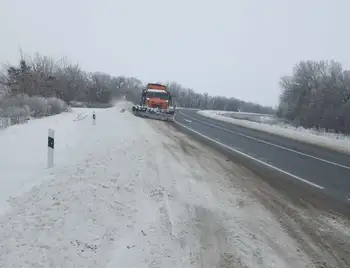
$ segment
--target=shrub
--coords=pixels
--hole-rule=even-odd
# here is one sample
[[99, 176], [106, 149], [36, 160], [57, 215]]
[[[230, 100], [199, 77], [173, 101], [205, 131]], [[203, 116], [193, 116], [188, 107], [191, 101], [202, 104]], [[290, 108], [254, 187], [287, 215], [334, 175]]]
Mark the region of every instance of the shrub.
[[47, 99], [39, 96], [28, 97], [30, 96], [23, 94], [4, 98], [0, 102], [0, 115], [8, 117], [28, 116], [37, 117], [50, 116], [48, 115], [60, 114], [58, 113], [69, 111], [69, 106], [63, 101], [57, 98], [52, 97]]

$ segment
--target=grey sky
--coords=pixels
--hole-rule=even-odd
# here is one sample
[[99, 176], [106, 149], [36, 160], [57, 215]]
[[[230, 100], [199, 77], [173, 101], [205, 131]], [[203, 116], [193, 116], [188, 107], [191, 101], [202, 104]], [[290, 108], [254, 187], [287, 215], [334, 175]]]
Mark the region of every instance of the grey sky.
[[64, 0], [57, 1], [43, 0], [0, 0], [0, 62], [15, 62], [19, 57], [18, 52], [20, 47], [27, 53], [38, 52], [58, 58], [65, 56], [74, 61], [78, 61], [85, 70], [92, 71], [101, 71], [114, 75], [134, 76], [146, 82], [159, 81], [176, 81], [199, 92], [224, 95], [268, 105], [276, 105], [280, 89], [278, 84], [280, 76], [291, 73], [293, 65], [302, 59], [336, 59], [342, 62], [345, 67], [350, 67], [350, 43], [348, 33], [350, 1], [346, 0], [174, 0]]

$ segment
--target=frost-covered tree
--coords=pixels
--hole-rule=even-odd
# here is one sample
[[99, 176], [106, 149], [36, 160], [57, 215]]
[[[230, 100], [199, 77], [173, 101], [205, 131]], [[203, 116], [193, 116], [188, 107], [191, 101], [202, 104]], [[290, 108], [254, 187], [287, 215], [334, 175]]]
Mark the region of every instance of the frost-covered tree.
[[280, 102], [277, 111], [277, 115], [285, 118], [297, 125], [308, 127], [323, 128], [323, 129], [349, 133], [350, 131], [350, 115], [349, 111], [350, 101], [350, 72], [343, 69], [341, 63], [334, 61], [302, 61], [294, 67], [292, 76], [286, 77], [282, 77], [280, 83], [282, 90], [280, 97]]
[[[26, 100], [29, 100], [25, 96], [37, 98], [31, 102], [33, 109], [38, 109], [37, 101], [46, 98], [57, 98], [62, 100], [67, 103], [85, 103], [85, 105], [98, 105], [98, 103], [109, 105], [113, 100], [124, 96], [129, 100], [135, 103], [139, 103], [141, 90], [146, 84], [134, 77], [114, 76], [100, 72], [86, 72], [77, 64], [72, 63], [66, 58], [55, 60], [49, 57], [41, 55], [37, 53], [33, 57], [25, 56], [21, 52], [21, 59], [18, 64], [5, 66], [4, 70], [0, 76], [0, 91], [13, 97], [20, 96]], [[180, 84], [176, 82], [169, 82], [167, 85], [172, 95], [176, 105], [190, 108], [211, 109], [216, 109], [234, 111], [240, 110], [246, 112], [275, 113], [271, 107], [264, 107], [260, 105], [241, 101], [237, 99], [220, 96], [211, 96], [206, 93], [202, 94], [197, 92], [193, 89], [184, 87]], [[43, 108], [41, 113], [35, 112], [38, 116], [45, 114], [49, 109]], [[20, 100], [15, 98], [15, 102]], [[42, 104], [42, 108], [47, 104]]]

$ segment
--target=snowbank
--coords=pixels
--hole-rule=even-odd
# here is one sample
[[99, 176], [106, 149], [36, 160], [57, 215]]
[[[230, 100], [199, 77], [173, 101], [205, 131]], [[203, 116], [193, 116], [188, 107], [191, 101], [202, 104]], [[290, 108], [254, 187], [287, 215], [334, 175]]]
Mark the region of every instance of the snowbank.
[[278, 120], [275, 116], [267, 114], [252, 113], [240, 112], [232, 112], [220, 111], [216, 114], [219, 114], [227, 117], [231, 117], [237, 119], [248, 120], [250, 121], [264, 123], [268, 123], [272, 124], [278, 122]]
[[77, 160], [71, 158], [84, 158], [84, 147], [81, 142], [86, 134], [83, 129], [89, 127], [88, 121], [82, 125], [74, 122], [81, 114], [87, 111], [91, 113], [88, 109], [74, 109], [72, 112], [31, 120], [27, 124], [21, 125], [14, 125], [0, 132], [0, 181], [1, 185], [0, 190], [0, 214], [6, 207], [6, 201], [9, 197], [18, 195], [30, 189], [35, 185], [42, 182], [42, 178], [49, 177], [52, 171], [45, 169], [46, 167], [48, 129], [52, 128], [56, 131], [55, 146], [55, 163], [61, 167], [69, 164]]
[[350, 140], [344, 136], [344, 139], [339, 139], [338, 135], [336, 139], [329, 136], [323, 136], [304, 131], [298, 131], [294, 129], [279, 127], [281, 126], [272, 125], [261, 123], [254, 122], [228, 117], [223, 115], [224, 112], [222, 111], [202, 110], [197, 113], [208, 118], [214, 119], [229, 123], [235, 124], [240, 126], [265, 132], [285, 137], [299, 141], [315, 145], [337, 151], [345, 153], [350, 154]]
[[[114, 108], [96, 111], [96, 125], [92, 125], [90, 118], [74, 121], [86, 114], [90, 115], [92, 110], [73, 109], [73, 112], [31, 122], [26, 125], [12, 127], [0, 133], [1, 148], [7, 148], [6, 153], [1, 149], [1, 161], [5, 161], [0, 176], [6, 188], [1, 193], [2, 205], [6, 196], [11, 195], [9, 206], [0, 217], [0, 267], [157, 267], [306, 267], [309, 260], [293, 239], [287, 235], [274, 215], [245, 191], [234, 186], [234, 182], [240, 172], [227, 174], [219, 163], [225, 161], [206, 149], [191, 141], [182, 134], [169, 131], [167, 125], [162, 122], [134, 117], [128, 110], [120, 112], [128, 103], [120, 103]], [[56, 166], [50, 170], [45, 170], [46, 135], [48, 126], [56, 128]]]

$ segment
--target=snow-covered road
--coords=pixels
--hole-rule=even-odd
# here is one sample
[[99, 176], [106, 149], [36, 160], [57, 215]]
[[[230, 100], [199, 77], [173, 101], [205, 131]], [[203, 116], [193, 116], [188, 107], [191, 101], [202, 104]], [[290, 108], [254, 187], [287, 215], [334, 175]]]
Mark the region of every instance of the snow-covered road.
[[[12, 196], [8, 201], [8, 207], [2, 211], [0, 218], [0, 267], [116, 267], [120, 268], [143, 267], [292, 267], [313, 267], [308, 257], [293, 238], [288, 235], [274, 214], [270, 212], [250, 193], [234, 184], [235, 179], [249, 176], [243, 169], [230, 163], [217, 154], [191, 140], [181, 133], [169, 131], [168, 126], [162, 122], [137, 118], [127, 111], [121, 114], [122, 107], [128, 109], [128, 103], [120, 103], [114, 108], [97, 110], [97, 125], [92, 125], [90, 117], [92, 110], [75, 109], [73, 113], [60, 115], [55, 128], [59, 145], [56, 154], [57, 159], [56, 166], [50, 170], [45, 170], [39, 156], [45, 148], [31, 148], [36, 156], [28, 160], [31, 165], [20, 162], [24, 170], [12, 170], [9, 166], [0, 173], [2, 185], [9, 182], [12, 186], [5, 189]], [[46, 118], [4, 131], [19, 133], [21, 128], [31, 128], [31, 123], [46, 134]], [[33, 144], [40, 144], [41, 134], [34, 136], [34, 130], [30, 139]], [[79, 113], [90, 114], [85, 120], [73, 121]], [[1, 147], [5, 144], [6, 132], [0, 134]], [[25, 187], [15, 190], [16, 181], [21, 185], [26, 184], [34, 187]], [[1, 192], [1, 200], [5, 200], [6, 192]], [[4, 151], [0, 151], [1, 156], [5, 162]]]

